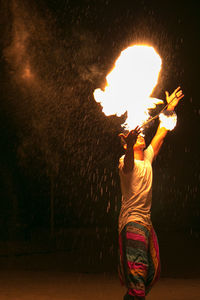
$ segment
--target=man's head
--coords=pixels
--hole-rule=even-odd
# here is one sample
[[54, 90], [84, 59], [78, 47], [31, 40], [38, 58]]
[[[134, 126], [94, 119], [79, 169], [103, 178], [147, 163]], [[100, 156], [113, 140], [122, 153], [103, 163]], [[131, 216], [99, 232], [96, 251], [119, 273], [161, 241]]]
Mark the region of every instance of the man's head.
[[[137, 150], [141, 150], [143, 151], [146, 147], [146, 143], [144, 137], [145, 136], [141, 133], [142, 134], [138, 135], [136, 142], [133, 147], [133, 149], [137, 151]], [[122, 137], [121, 139], [121, 143], [123, 147], [126, 151], [127, 148], [127, 145], [124, 139]]]
[[133, 149], [136, 151], [141, 150], [143, 151], [145, 149], [146, 145], [144, 137], [144, 135], [140, 134], [139, 134], [137, 138], [136, 143], [134, 145]]

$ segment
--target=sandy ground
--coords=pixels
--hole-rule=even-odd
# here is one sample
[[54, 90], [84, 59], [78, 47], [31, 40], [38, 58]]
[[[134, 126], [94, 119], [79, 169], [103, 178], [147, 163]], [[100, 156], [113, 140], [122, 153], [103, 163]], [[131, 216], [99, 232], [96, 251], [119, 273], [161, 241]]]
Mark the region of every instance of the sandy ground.
[[[81, 300], [109, 300], [114, 299], [118, 300], [122, 299], [125, 291], [123, 287], [120, 284], [117, 275], [105, 274], [92, 274], [38, 271], [13, 271], [2, 271], [0, 274], [0, 299], [3, 300]], [[161, 278], [160, 280], [147, 297], [148, 300], [196, 300], [200, 299], [200, 279], [183, 279]]]
[[[73, 250], [57, 251], [46, 251], [51, 248], [48, 244], [45, 250], [43, 242], [43, 247], [37, 249], [28, 243], [22, 247], [22, 244], [17, 246], [13, 244], [0, 245], [0, 300], [108, 300], [122, 300], [126, 290], [121, 285], [116, 272], [117, 260], [116, 251], [108, 252], [109, 247], [109, 243], [102, 246], [87, 233], [84, 243], [80, 244], [80, 239], [77, 238], [78, 243], [74, 246]], [[178, 234], [175, 235], [161, 236], [160, 242], [161, 254], [162, 277], [146, 298], [148, 300], [200, 300], [200, 239]]]

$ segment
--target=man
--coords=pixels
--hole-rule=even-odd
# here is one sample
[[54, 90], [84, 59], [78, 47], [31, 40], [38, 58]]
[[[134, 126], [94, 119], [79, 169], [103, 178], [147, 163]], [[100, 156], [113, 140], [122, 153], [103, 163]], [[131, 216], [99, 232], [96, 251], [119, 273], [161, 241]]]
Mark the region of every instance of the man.
[[[160, 270], [159, 250], [157, 238], [151, 220], [152, 184], [152, 162], [158, 154], [169, 128], [161, 120], [157, 131], [150, 144], [145, 151], [146, 146], [144, 138], [141, 134], [138, 126], [133, 130], [130, 131], [127, 135], [121, 134], [120, 135], [126, 145], [126, 150], [125, 155], [120, 158], [119, 165], [119, 169], [122, 197], [121, 209], [119, 217], [119, 244], [120, 256], [119, 273], [121, 281], [127, 286], [127, 293], [124, 297], [124, 300], [132, 299], [139, 300], [145, 299], [145, 297], [159, 276]], [[179, 86], [170, 96], [168, 92], [165, 92], [168, 105], [167, 109], [165, 113], [173, 116], [168, 116], [168, 119], [175, 115], [174, 110], [178, 103], [184, 96]]]

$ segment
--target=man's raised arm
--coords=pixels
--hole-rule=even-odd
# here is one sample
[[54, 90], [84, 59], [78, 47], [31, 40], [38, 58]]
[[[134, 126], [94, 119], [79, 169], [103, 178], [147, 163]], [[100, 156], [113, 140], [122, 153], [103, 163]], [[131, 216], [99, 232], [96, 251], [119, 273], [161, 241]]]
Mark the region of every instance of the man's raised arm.
[[[164, 126], [166, 125], [162, 123], [162, 120], [159, 125], [156, 133], [154, 137], [151, 142], [151, 145], [154, 151], [154, 158], [157, 156], [163, 143], [165, 137], [169, 129]], [[175, 108], [179, 102], [184, 96], [179, 86], [170, 96], [167, 91], [165, 92], [166, 96], [166, 100], [168, 104], [168, 106], [166, 110], [168, 113], [172, 112], [172, 116]]]

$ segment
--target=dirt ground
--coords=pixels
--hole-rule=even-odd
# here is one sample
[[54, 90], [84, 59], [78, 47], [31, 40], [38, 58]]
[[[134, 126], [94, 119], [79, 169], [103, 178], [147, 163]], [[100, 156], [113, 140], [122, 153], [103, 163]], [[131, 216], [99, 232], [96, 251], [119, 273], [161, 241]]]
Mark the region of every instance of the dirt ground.
[[[17, 246], [13, 244], [0, 245], [0, 300], [108, 300], [122, 300], [126, 290], [121, 285], [116, 271], [117, 261], [116, 251], [107, 252], [108, 247], [106, 243], [103, 247], [87, 234], [86, 238], [79, 249], [80, 241], [75, 245], [73, 250], [53, 251], [49, 251], [50, 246], [48, 245], [35, 249], [32, 244], [28, 249], [28, 243], [22, 247], [22, 244]], [[167, 240], [162, 234], [160, 239], [162, 276], [146, 298], [148, 300], [200, 300], [200, 239], [179, 234], [168, 235]]]
[[[120, 284], [117, 276], [112, 274], [89, 274], [41, 271], [17, 271], [9, 270], [9, 271], [0, 271], [0, 300], [94, 300], [109, 300], [113, 299], [118, 300], [122, 299], [125, 292], [124, 288]], [[160, 280], [147, 297], [147, 300], [196, 300], [200, 299], [200, 279], [196, 279], [161, 278]]]

